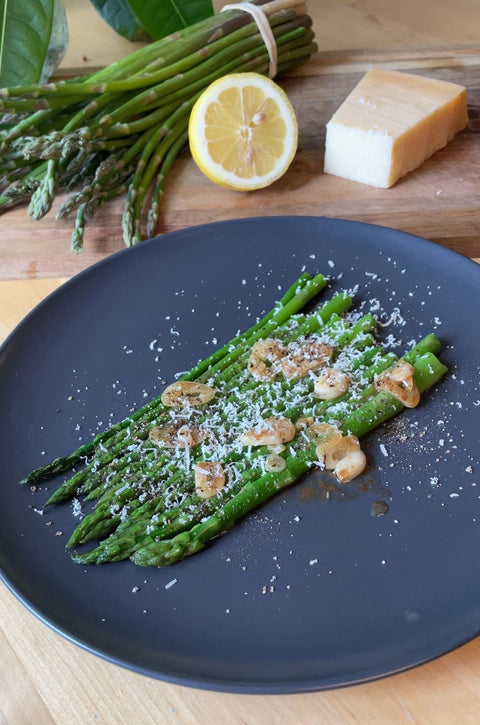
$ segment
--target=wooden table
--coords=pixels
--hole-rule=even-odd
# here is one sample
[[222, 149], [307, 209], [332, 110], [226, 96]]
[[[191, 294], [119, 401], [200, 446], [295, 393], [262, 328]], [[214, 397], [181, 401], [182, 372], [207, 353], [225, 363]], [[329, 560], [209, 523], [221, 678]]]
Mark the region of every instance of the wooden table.
[[[207, 184], [196, 169], [186, 151], [177, 162], [169, 183], [158, 233], [220, 219], [284, 213], [335, 216], [383, 224], [423, 236], [480, 261], [480, 143], [480, 29], [478, 3], [467, 0], [429, 0], [386, 3], [382, 0], [309, 0], [320, 52], [296, 77], [282, 80], [301, 119], [299, 153], [287, 176], [268, 189], [251, 195], [233, 193]], [[480, 714], [480, 640], [474, 640], [461, 648], [414, 670], [375, 682], [329, 692], [286, 696], [245, 696], [198, 691], [145, 678], [105, 662], [77, 648], [40, 623], [3, 587], [0, 591], [0, 721], [10, 725], [56, 723], [167, 723], [171, 724], [252, 723], [453, 723], [479, 722]], [[321, 174], [325, 123], [347, 93], [370, 66], [406, 70], [462, 83], [468, 88], [471, 123], [450, 146], [390, 190], [378, 190]], [[74, 258], [69, 251], [70, 221], [58, 223], [49, 217], [35, 224], [26, 218], [25, 208], [11, 211], [0, 221], [0, 340], [39, 301], [66, 278], [122, 247], [119, 225], [122, 208], [121, 199], [104, 210], [87, 232], [84, 254]], [[107, 28], [85, 0], [66, 0], [72, 40], [63, 67], [78, 68], [102, 65], [129, 51], [131, 47]]]

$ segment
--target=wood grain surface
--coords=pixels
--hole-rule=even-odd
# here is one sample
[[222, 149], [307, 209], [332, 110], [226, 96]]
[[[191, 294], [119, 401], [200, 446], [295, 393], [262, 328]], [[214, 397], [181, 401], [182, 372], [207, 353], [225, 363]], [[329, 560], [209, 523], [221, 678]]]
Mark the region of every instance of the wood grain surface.
[[[321, 52], [293, 77], [286, 77], [281, 81], [291, 100], [299, 120], [299, 147], [295, 160], [283, 178], [266, 189], [253, 192], [234, 192], [214, 185], [201, 174], [185, 148], [170, 173], [156, 234], [160, 234], [204, 223], [242, 217], [285, 214], [337, 217], [382, 224], [431, 239], [471, 257], [480, 256], [480, 201], [478, 171], [480, 164], [480, 48], [475, 44], [439, 48], [340, 52], [336, 51]], [[335, 110], [364, 74], [371, 67], [405, 70], [459, 83], [467, 87], [471, 123], [450, 144], [390, 189], [379, 189], [323, 174], [325, 125]], [[76, 256], [70, 252], [71, 219], [56, 221], [53, 215], [64, 197], [60, 196], [50, 214], [38, 222], [28, 219], [25, 207], [17, 207], [1, 217], [0, 250], [0, 279], [70, 276], [112, 253], [124, 248], [121, 231], [124, 196], [104, 205], [86, 229], [84, 251]]]

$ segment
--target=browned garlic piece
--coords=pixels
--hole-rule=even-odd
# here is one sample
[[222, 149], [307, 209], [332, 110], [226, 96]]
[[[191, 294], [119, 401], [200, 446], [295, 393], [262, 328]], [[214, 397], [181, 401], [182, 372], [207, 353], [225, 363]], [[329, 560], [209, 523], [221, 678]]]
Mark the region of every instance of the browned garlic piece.
[[210, 461], [200, 461], [195, 466], [195, 488], [198, 495], [203, 498], [209, 498], [215, 495], [224, 488], [226, 479], [223, 467], [220, 462]]
[[343, 458], [353, 452], [360, 450], [360, 445], [357, 437], [353, 435], [342, 435], [340, 439], [337, 441], [336, 445], [331, 447], [325, 454], [324, 459], [326, 468], [330, 470], [334, 470]]
[[209, 386], [198, 382], [180, 380], [169, 385], [163, 392], [161, 396], [161, 400], [166, 406], [179, 408], [184, 407], [189, 407], [206, 404], [214, 398], [215, 394], [215, 390]]
[[273, 416], [266, 419], [259, 425], [243, 433], [240, 437], [240, 441], [243, 446], [260, 446], [265, 445], [272, 446], [285, 443], [290, 441], [296, 436], [296, 430], [295, 426], [290, 419], [282, 416]]
[[351, 380], [347, 374], [335, 368], [328, 368], [316, 378], [314, 385], [314, 395], [321, 400], [333, 400], [346, 393], [350, 386]]
[[265, 470], [268, 472], [280, 472], [286, 469], [286, 462], [284, 458], [278, 454], [272, 452], [267, 458], [265, 464]]
[[201, 431], [199, 427], [191, 424], [180, 425], [172, 423], [152, 428], [149, 432], [149, 439], [154, 443], [169, 448], [183, 447], [188, 448], [192, 448], [198, 446], [205, 438], [205, 432]]
[[384, 371], [375, 377], [374, 383], [377, 390], [388, 392], [409, 408], [416, 407], [420, 401], [420, 393], [414, 380], [414, 368], [411, 364], [401, 358], [394, 366]]
[[263, 380], [273, 380], [279, 372], [278, 362], [286, 355], [286, 349], [281, 342], [272, 338], [268, 338], [256, 341], [252, 348], [248, 363], [248, 370], [256, 379]]
[[316, 448], [316, 453], [318, 458], [324, 465], [327, 470], [331, 470], [336, 477], [341, 483], [345, 483], [349, 482], [359, 475], [365, 470], [367, 463], [366, 457], [360, 446], [358, 438], [353, 435], [344, 435], [332, 425], [324, 423], [325, 424], [315, 424], [316, 432], [319, 438]]
[[304, 416], [306, 417], [302, 417], [298, 418], [295, 424], [297, 432], [298, 431], [300, 431], [314, 424], [314, 420], [313, 416]]
[[310, 372], [315, 371], [324, 366], [330, 359], [333, 353], [333, 346], [313, 340], [302, 345], [295, 351], [283, 358], [280, 363], [281, 370], [287, 379], [298, 379], [304, 377]]
[[314, 423], [313, 425], [309, 426], [306, 432], [309, 437], [316, 441], [316, 452], [317, 458], [325, 464], [325, 459], [328, 453], [336, 447], [342, 439], [343, 437], [342, 433], [333, 425], [326, 423]]
[[332, 472], [341, 483], [348, 483], [359, 475], [365, 470], [367, 463], [366, 457], [363, 451], [359, 447], [357, 450], [353, 450], [342, 458], [340, 460]]
[[285, 449], [286, 447], [283, 443], [279, 443], [274, 445], [268, 446], [270, 452], [276, 454], [282, 453]]

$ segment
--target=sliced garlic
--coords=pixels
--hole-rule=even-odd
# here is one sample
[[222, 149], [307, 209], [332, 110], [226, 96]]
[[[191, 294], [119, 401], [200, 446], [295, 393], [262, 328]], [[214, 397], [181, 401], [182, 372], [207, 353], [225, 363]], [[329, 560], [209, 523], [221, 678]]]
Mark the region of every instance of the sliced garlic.
[[328, 368], [316, 378], [314, 385], [314, 395], [321, 400], [333, 400], [346, 393], [350, 386], [351, 380], [347, 374], [334, 368]]
[[280, 371], [278, 364], [282, 357], [286, 355], [286, 349], [280, 341], [273, 338], [266, 338], [258, 341], [253, 345], [247, 366], [249, 371], [256, 379], [263, 380], [273, 380]]
[[215, 495], [224, 488], [226, 479], [223, 467], [220, 462], [210, 461], [200, 461], [195, 466], [195, 488], [198, 495], [203, 498], [209, 498]]
[[267, 457], [265, 465], [265, 470], [268, 472], [280, 472], [286, 469], [286, 463], [285, 459], [281, 456], [277, 454], [272, 454]]
[[367, 463], [366, 457], [363, 451], [359, 448], [358, 450], [354, 450], [342, 457], [333, 470], [333, 472], [337, 479], [342, 483], [348, 483], [359, 475], [365, 470]]
[[360, 450], [360, 444], [358, 438], [353, 435], [347, 435], [340, 438], [334, 446], [330, 447], [325, 453], [325, 467], [330, 470], [335, 470], [337, 466], [343, 458], [351, 453]]
[[282, 416], [273, 416], [266, 419], [259, 425], [243, 433], [240, 437], [240, 441], [243, 446], [259, 446], [264, 445], [271, 446], [285, 443], [290, 441], [296, 436], [296, 430], [295, 426], [290, 419]]
[[179, 425], [179, 424], [172, 423], [152, 428], [149, 432], [149, 439], [154, 443], [162, 446], [166, 448], [174, 448], [178, 447], [193, 448], [200, 444], [206, 437], [205, 432], [198, 427], [192, 424]]
[[316, 341], [311, 341], [306, 343], [282, 359], [280, 363], [281, 370], [286, 378], [291, 379], [298, 379], [304, 377], [310, 372], [315, 371], [322, 367], [331, 359], [333, 352], [333, 346]]
[[300, 431], [305, 429], [314, 424], [314, 420], [313, 416], [305, 416], [298, 419], [297, 420], [295, 424], [297, 431]]
[[[361, 449], [359, 441], [357, 437], [353, 435], [344, 435], [334, 427], [328, 424], [317, 424], [320, 440], [317, 444], [316, 449], [316, 453], [318, 458], [324, 465], [326, 469], [331, 471], [341, 483], [345, 483], [349, 482], [364, 471], [367, 464], [367, 460], [365, 455]], [[320, 434], [323, 429], [323, 437]]]
[[282, 452], [286, 449], [286, 446], [282, 443], [274, 445], [268, 446], [269, 450], [272, 454], [278, 454]]
[[214, 398], [215, 394], [215, 390], [209, 386], [202, 383], [191, 381], [177, 381], [166, 387], [161, 396], [161, 399], [164, 404], [170, 407], [189, 407], [206, 404]]
[[317, 423], [307, 429], [307, 434], [309, 437], [313, 437], [316, 443], [316, 453], [318, 460], [326, 465], [326, 455], [338, 445], [343, 438], [342, 433], [335, 427], [326, 423]]
[[420, 393], [414, 379], [414, 368], [411, 364], [401, 358], [394, 366], [384, 371], [375, 377], [374, 382], [376, 389], [382, 391], [387, 391], [405, 405], [405, 407], [412, 408], [417, 406], [420, 401]]

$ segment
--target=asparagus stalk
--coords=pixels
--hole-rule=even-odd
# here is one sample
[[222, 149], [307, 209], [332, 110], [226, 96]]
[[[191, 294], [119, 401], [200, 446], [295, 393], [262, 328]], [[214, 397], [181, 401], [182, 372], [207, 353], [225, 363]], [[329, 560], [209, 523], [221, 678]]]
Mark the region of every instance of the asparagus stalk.
[[[0, 179], [0, 212], [29, 199], [29, 214], [36, 220], [48, 213], [58, 191], [70, 188], [74, 179], [79, 187], [61, 208], [59, 216], [76, 213], [71, 245], [75, 252], [81, 251], [85, 225], [104, 203], [127, 190], [123, 224], [125, 245], [131, 245], [154, 233], [161, 197], [173, 162], [185, 144], [189, 112], [195, 98], [213, 80], [227, 73], [253, 70], [262, 74], [269, 73], [268, 53], [255, 23], [249, 14], [238, 10], [229, 10], [143, 48], [100, 71], [89, 76], [44, 84], [0, 89], [0, 108], [5, 114], [0, 132], [0, 150], [10, 166], [9, 173]], [[287, 72], [305, 62], [316, 51], [310, 18], [297, 0], [253, 1], [263, 7], [277, 44], [279, 73]], [[83, 151], [93, 159], [72, 176], [70, 166], [78, 149]], [[113, 140], [126, 145], [131, 136], [135, 153], [127, 151], [128, 160], [122, 159]], [[151, 202], [149, 191], [154, 189]]]
[[[117, 431], [106, 439], [102, 443], [98, 450], [86, 467], [76, 473], [56, 490], [47, 501], [46, 505], [57, 503], [70, 497], [78, 491], [89, 496], [92, 491], [102, 485], [105, 480], [108, 485], [115, 485], [122, 480], [126, 469], [142, 459], [146, 466], [154, 459], [156, 475], [161, 476], [160, 462], [154, 452], [145, 454], [139, 447], [140, 441], [147, 439], [150, 428], [162, 422], [158, 415], [165, 410], [163, 405], [153, 406], [149, 404], [143, 408], [144, 414], [136, 420], [140, 425], [135, 426], [131, 423], [128, 427]], [[238, 385], [237, 372], [244, 370], [246, 363], [245, 355], [243, 365], [237, 369], [235, 362], [230, 364], [231, 355], [227, 354], [223, 360], [223, 367], [214, 366], [216, 375], [211, 367], [207, 372], [207, 377], [199, 376], [199, 380], [205, 379], [217, 385], [222, 383], [222, 402], [229, 391], [233, 390], [233, 396], [226, 398], [225, 405], [230, 405], [236, 401], [236, 389]], [[315, 329], [318, 329], [319, 319], [326, 331], [335, 310], [346, 309], [350, 304], [349, 295], [339, 294], [327, 302], [309, 320], [316, 322]], [[257, 382], [249, 383], [242, 386], [244, 393], [262, 385]], [[248, 342], [249, 347], [257, 336], [253, 328]], [[242, 344], [242, 340], [232, 351], [237, 356]], [[295, 336], [305, 329], [304, 325], [295, 330]], [[359, 322], [356, 327], [360, 331], [365, 323]], [[262, 331], [261, 326], [256, 326], [258, 332]], [[271, 319], [283, 319], [274, 315]], [[266, 336], [265, 329], [261, 335]], [[283, 324], [289, 324], [287, 319]], [[277, 332], [283, 329], [279, 326]], [[319, 285], [321, 280], [316, 280]]]
[[[85, 543], [97, 537], [101, 529], [103, 536], [117, 528], [116, 532], [92, 551], [74, 557], [84, 563], [101, 563], [128, 556], [141, 546], [143, 539], [162, 538], [179, 532], [207, 515], [211, 515], [219, 505], [218, 499], [205, 501], [194, 494], [193, 483], [183, 482], [184, 477], [178, 472], [168, 480], [168, 490], [175, 486], [175, 480], [180, 479], [181, 486], [178, 490], [186, 495], [173, 511], [163, 504], [166, 495], [162, 492], [152, 500], [139, 507], [136, 501], [122, 524], [122, 517], [110, 509], [111, 499], [100, 499], [101, 507], [83, 520], [74, 531], [67, 546], [73, 546], [79, 543]], [[248, 480], [257, 478], [269, 448], [261, 447], [248, 458], [248, 463], [240, 482], [222, 494], [221, 503], [237, 493]], [[370, 381], [376, 373], [386, 368], [392, 361], [391, 355], [386, 354], [373, 364], [363, 376]], [[353, 394], [350, 406], [344, 410], [344, 417], [361, 403], [367, 396]], [[226, 459], [225, 464], [242, 460], [242, 454], [236, 451]], [[293, 411], [285, 411], [285, 415], [298, 419], [304, 411], [299, 407]], [[120, 481], [121, 506], [127, 501], [123, 496], [127, 489]], [[328, 403], [323, 410], [322, 420], [329, 420]], [[371, 396], [376, 389], [371, 385], [368, 389]], [[280, 406], [277, 414], [283, 412], [283, 406]], [[331, 407], [336, 404], [332, 401], [328, 401]], [[135, 492], [131, 491], [133, 499]]]
[[[341, 430], [361, 437], [403, 409], [403, 405], [387, 392], [378, 393], [373, 377], [398, 359], [394, 353], [383, 351], [372, 336], [377, 323], [371, 314], [342, 316], [353, 300], [344, 293], [336, 295], [317, 310], [299, 313], [326, 285], [325, 277], [304, 274], [287, 291], [279, 302], [251, 328], [194, 367], [183, 379], [204, 381], [217, 388], [217, 395], [204, 410], [190, 411], [192, 423], [207, 425], [216, 440], [201, 442], [197, 449], [157, 449], [148, 439], [149, 430], [170, 420], [169, 409], [157, 397], [133, 416], [101, 434], [69, 455], [33, 472], [23, 480], [30, 482], [67, 469], [88, 453], [92, 458], [84, 469], [77, 472], [54, 492], [47, 503], [56, 503], [78, 493], [88, 500], [97, 500], [93, 511], [81, 521], [68, 541], [68, 548], [99, 538], [99, 546], [87, 553], [72, 553], [75, 561], [96, 564], [132, 557], [134, 563], [164, 565], [195, 552], [254, 506], [298, 478], [315, 463], [314, 447], [299, 433], [287, 446], [283, 455], [287, 466], [284, 472], [265, 475], [264, 464], [269, 450], [264, 446], [247, 451], [237, 442], [240, 432], [250, 427], [257, 416], [282, 415], [296, 423], [299, 418], [311, 415], [318, 421], [328, 421]], [[254, 380], [246, 368], [253, 342], [273, 335], [287, 344], [301, 345], [316, 336], [333, 347], [333, 358], [354, 377], [352, 387], [339, 399], [319, 401], [313, 395], [314, 382], [309, 376], [296, 380]], [[423, 392], [444, 374], [446, 369], [436, 356], [441, 344], [437, 337], [430, 333], [403, 357], [413, 365], [417, 387]], [[193, 467], [198, 460], [215, 460], [216, 455], [233, 475], [219, 495], [207, 500], [196, 494]]]
[[[75, 554], [74, 559], [79, 562], [98, 564], [125, 558], [147, 543], [159, 538], [167, 538], [187, 528], [206, 516], [213, 514], [216, 508], [237, 493], [249, 481], [258, 477], [259, 469], [258, 463], [268, 452], [263, 446], [249, 459], [248, 466], [239, 483], [223, 494], [220, 503], [215, 499], [206, 502], [194, 494], [192, 485], [190, 492], [174, 509], [162, 508], [163, 496], [158, 496], [139, 506], [137, 501], [122, 523], [122, 517], [115, 512], [112, 516], [107, 504], [87, 518], [77, 527], [67, 545], [71, 546], [92, 540], [101, 534], [100, 538], [117, 529], [95, 549], [84, 554]], [[318, 419], [325, 420], [333, 417], [336, 424], [346, 432], [350, 432], [354, 413], [364, 422], [367, 409], [364, 405], [368, 399], [376, 396], [376, 387], [368, 385], [358, 395], [354, 395], [348, 407], [344, 408], [342, 415], [329, 416], [329, 407], [334, 408], [337, 401], [324, 401], [322, 411], [318, 405], [315, 410]], [[418, 377], [424, 374], [425, 362], [432, 363], [432, 351], [438, 349], [439, 341], [434, 335], [428, 335], [404, 356], [413, 362], [420, 359]], [[362, 376], [367, 383], [378, 373], [390, 366], [398, 358], [392, 352], [378, 356]], [[306, 411], [299, 406], [293, 410], [283, 413], [296, 419]], [[169, 480], [169, 489], [174, 485], [174, 478], [181, 478], [178, 474]], [[238, 453], [229, 457], [226, 462], [239, 459]], [[362, 365], [361, 359], [355, 362], [355, 367], [359, 369]], [[437, 367], [440, 374], [444, 368], [440, 368], [435, 360], [433, 370]], [[125, 486], [119, 490], [124, 494]], [[122, 497], [120, 505], [126, 502]], [[375, 398], [372, 408], [377, 405]], [[364, 360], [368, 363], [367, 353]], [[186, 491], [183, 486], [180, 491]]]
[[[166, 475], [159, 464], [168, 462], [168, 455], [159, 461], [155, 452], [148, 453], [148, 444], [145, 451], [138, 447], [139, 439], [146, 439], [150, 426], [145, 426], [143, 430], [131, 433], [126, 437], [125, 433], [114, 437], [106, 450], [103, 446], [99, 456], [93, 458], [89, 465], [63, 484], [48, 498], [47, 505], [56, 503], [72, 496], [80, 489], [83, 495], [87, 494], [87, 498], [94, 498], [108, 487], [121, 486], [125, 476], [125, 472], [138, 464], [144, 466], [139, 470], [133, 469], [132, 476], [136, 475], [142, 482], [151, 461], [155, 462], [154, 473], [157, 481]], [[293, 388], [293, 384], [282, 383], [281, 405], [270, 411], [263, 400], [258, 402], [266, 410], [265, 415], [283, 413], [292, 418], [311, 413], [317, 415], [324, 414], [331, 405], [338, 407], [338, 402], [343, 404], [350, 394], [333, 403], [327, 401], [319, 404], [310, 409], [307, 403], [288, 409], [288, 390]], [[339, 349], [344, 345], [353, 343], [355, 336], [361, 341], [364, 331], [370, 329], [374, 323], [373, 319], [369, 314], [362, 318], [350, 329], [338, 336], [336, 343]], [[310, 320], [316, 321], [320, 317], [327, 317], [341, 302], [345, 304], [348, 300], [344, 295], [338, 295], [323, 306]], [[378, 358], [366, 376], [366, 380], [371, 380], [374, 374], [388, 365], [395, 356], [391, 354]], [[245, 392], [257, 388], [262, 393], [266, 387], [248, 382], [241, 387]], [[375, 390], [370, 386], [362, 394], [364, 399]], [[225, 399], [225, 406], [230, 405], [236, 398]], [[242, 408], [237, 406], [237, 415], [241, 414]], [[152, 484], [152, 472], [147, 476]], [[231, 385], [238, 385], [235, 378]], [[222, 390], [224, 396], [229, 389]], [[298, 330], [306, 329], [303, 324]], [[343, 416], [337, 412], [337, 419]], [[357, 365], [362, 363], [359, 357]], [[429, 346], [425, 343], [424, 350]], [[129, 451], [133, 446], [134, 452]], [[328, 329], [328, 323], [324, 326]]]
[[[148, 446], [144, 451], [140, 449], [132, 456], [128, 455], [121, 459], [119, 467], [108, 467], [108, 474], [104, 484], [101, 484], [87, 495], [87, 499], [101, 497], [94, 511], [81, 522], [71, 539], [69, 545], [89, 540], [84, 537], [101, 519], [108, 518], [111, 506], [123, 505], [138, 497], [139, 488], [143, 491], [153, 488], [153, 495], [157, 499], [165, 493], [165, 487], [169, 489], [180, 484], [182, 492], [190, 489], [185, 471], [177, 471], [177, 461], [170, 459], [168, 455], [158, 459], [155, 452], [148, 453]], [[285, 411], [293, 394], [294, 398], [299, 397], [294, 384], [284, 381], [281, 385], [281, 394], [276, 393], [280, 402], [270, 414], [282, 414], [297, 419], [303, 411], [301, 405], [291, 411]], [[219, 424], [227, 423], [231, 413], [222, 414], [222, 407], [230, 409], [230, 400], [219, 402], [220, 410], [207, 412], [204, 417], [212, 419], [219, 419]], [[387, 367], [392, 360], [387, 354], [382, 361], [377, 360], [362, 376], [365, 380], [371, 380], [376, 372]], [[228, 464], [242, 460], [242, 453], [235, 446], [224, 462]], [[254, 402], [263, 408], [268, 404], [269, 396], [266, 387], [262, 385], [260, 398]], [[241, 399], [236, 407], [236, 417], [241, 418], [247, 404]], [[253, 466], [256, 460], [265, 455], [265, 449], [260, 449], [249, 460], [249, 465]], [[304, 396], [310, 396], [313, 385], [309, 379], [305, 385]], [[325, 401], [323, 412], [328, 418], [328, 406], [334, 406], [334, 401]], [[66, 492], [57, 491], [49, 502], [56, 502]], [[357, 404], [358, 394], [353, 393], [351, 407]], [[357, 358], [355, 367], [361, 367], [361, 358]], [[199, 456], [192, 452], [192, 464]]]
[[[223, 360], [225, 365], [229, 364], [237, 358], [242, 350], [260, 337], [266, 337], [278, 326], [283, 324], [319, 294], [326, 285], [326, 278], [320, 274], [313, 277], [303, 273], [286, 291], [284, 295], [266, 315], [250, 328], [237, 336], [197, 364], [179, 380], [196, 380], [206, 373], [209, 377], [214, 374]], [[120, 431], [128, 428], [153, 410], [157, 411], [162, 404], [159, 396], [143, 406], [129, 417], [124, 419], [110, 428], [97, 434], [93, 439], [82, 445], [68, 455], [59, 457], [49, 463], [33, 470], [20, 483], [31, 485], [43, 479], [48, 479], [68, 470], [95, 450], [104, 446], [108, 439]], [[341, 299], [348, 299], [343, 294]]]
[[[134, 500], [133, 511], [138, 507], [135, 488], [122, 485], [121, 476], [118, 486], [121, 495], [117, 501], [115, 490], [106, 498], [102, 497], [99, 507], [77, 527], [69, 542], [69, 546], [92, 539], [101, 531], [106, 534], [115, 529], [122, 518], [114, 512], [127, 502]], [[111, 555], [118, 557], [122, 551], [124, 557], [128, 546], [130, 554], [141, 542], [139, 532], [143, 531], [144, 537], [149, 526], [149, 514], [152, 505], [148, 501], [146, 505], [147, 511], [140, 521], [135, 517], [132, 522], [133, 529], [127, 524], [127, 531], [120, 525], [118, 535], [113, 535], [92, 552], [77, 558], [85, 563], [99, 563], [112, 560]], [[218, 505], [215, 500], [211, 505], [189, 495], [182, 504], [176, 507], [175, 512], [167, 511], [167, 531], [171, 532], [202, 517]], [[376, 393], [375, 387], [370, 385], [352, 400], [349, 407], [344, 407], [342, 415], [334, 415], [337, 424], [363, 402]], [[396, 356], [392, 354], [387, 354], [376, 360], [370, 367], [364, 376], [366, 381], [372, 380], [374, 375], [388, 366]], [[431, 347], [436, 347], [438, 342], [434, 336], [429, 336], [411, 351], [410, 356], [412, 360], [421, 352]], [[336, 402], [326, 401], [315, 409], [316, 416], [322, 414], [322, 419], [329, 419], [328, 411], [329, 407], [335, 408]], [[247, 477], [258, 475], [254, 462], [266, 454], [264, 449], [256, 452], [254, 459], [250, 459], [250, 467]], [[283, 414], [297, 418], [305, 411], [305, 407], [301, 405]], [[183, 480], [184, 476], [178, 473], [167, 479], [169, 488], [175, 485], [175, 480]], [[165, 530], [165, 518], [160, 522], [156, 522], [154, 529], [156, 535]], [[162, 498], [155, 494], [158, 503], [155, 507], [155, 515], [161, 510], [159, 506]], [[238, 460], [238, 454], [233, 454], [226, 461]], [[140, 481], [143, 481], [143, 474], [136, 471]], [[280, 405], [279, 409], [273, 412], [282, 412], [284, 406]], [[185, 483], [178, 491], [185, 491]], [[130, 509], [126, 521], [130, 522]]]
[[[241, 518], [305, 474], [315, 459], [315, 445], [286, 458], [287, 466], [283, 473], [269, 473], [262, 476], [255, 481], [246, 483], [240, 492], [205, 520], [196, 524], [190, 529], [168, 539], [153, 541], [136, 550], [130, 557], [135, 564], [142, 566], [164, 566], [173, 564], [185, 557], [196, 553], [202, 549], [214, 538], [220, 535], [230, 528]], [[389, 393], [383, 392], [375, 396], [375, 400], [362, 406], [344, 422], [347, 431], [363, 436], [402, 410], [404, 406]], [[427, 353], [414, 361], [416, 383], [422, 393], [434, 384], [446, 373], [446, 367], [431, 353]]]

